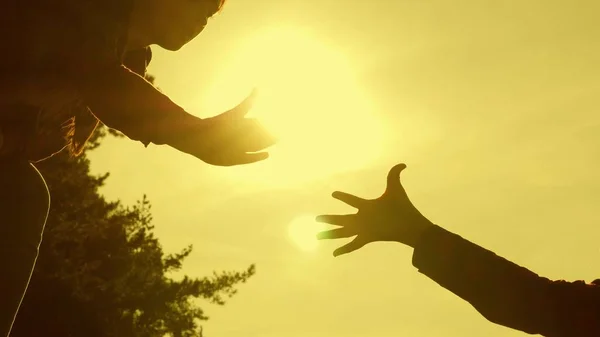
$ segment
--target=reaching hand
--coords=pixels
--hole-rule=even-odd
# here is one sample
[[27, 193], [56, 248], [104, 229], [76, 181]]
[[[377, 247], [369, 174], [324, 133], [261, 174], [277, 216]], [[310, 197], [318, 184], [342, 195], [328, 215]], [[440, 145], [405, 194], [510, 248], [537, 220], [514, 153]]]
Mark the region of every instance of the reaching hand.
[[193, 155], [209, 164], [220, 166], [230, 166], [254, 163], [268, 158], [268, 152], [260, 152], [277, 142], [256, 119], [244, 117], [252, 106], [255, 92], [236, 107], [217, 116], [202, 120], [192, 134], [179, 141], [178, 147], [183, 151]]
[[317, 217], [317, 221], [339, 226], [339, 228], [321, 232], [317, 235], [317, 239], [330, 239], [347, 238], [355, 236], [354, 240], [334, 251], [333, 255], [337, 256], [357, 250], [369, 243], [377, 241], [396, 241], [414, 247], [421, 233], [433, 224], [422, 215], [413, 205], [409, 199], [399, 179], [400, 172], [407, 167], [403, 163], [393, 167], [389, 172], [387, 180], [387, 187], [383, 195], [376, 199], [368, 200], [343, 192], [334, 192], [332, 196], [337, 199], [358, 209], [357, 214], [337, 215], [322, 215]]

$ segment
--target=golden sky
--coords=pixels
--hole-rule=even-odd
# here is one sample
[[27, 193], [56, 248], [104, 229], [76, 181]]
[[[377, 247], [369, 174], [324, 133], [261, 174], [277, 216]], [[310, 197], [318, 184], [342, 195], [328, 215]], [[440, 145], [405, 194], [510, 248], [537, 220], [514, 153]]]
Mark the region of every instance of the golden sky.
[[404, 183], [415, 204], [430, 220], [549, 278], [593, 280], [600, 275], [600, 213], [596, 208], [600, 201], [600, 33], [598, 1], [509, 0], [505, 1], [455, 1], [229, 0], [223, 13], [213, 20], [202, 35], [176, 54], [156, 49], [150, 72], [156, 76], [158, 86], [192, 113], [205, 118], [235, 105], [256, 85], [264, 90], [254, 113], [283, 138], [268, 162], [237, 168], [212, 167], [169, 148], [111, 139], [92, 155], [94, 172], [111, 171], [105, 195], [131, 203], [146, 193], [151, 198], [157, 232], [168, 252], [194, 243], [195, 250], [185, 266], [186, 273], [199, 277], [218, 269], [242, 269], [256, 262], [257, 274], [223, 307], [203, 305], [211, 319], [204, 325], [207, 336], [248, 337], [482, 336], [497, 337], [526, 336], [488, 322], [466, 303], [417, 272], [411, 265], [412, 250], [399, 244], [373, 244], [353, 254], [334, 259], [330, 253], [342, 242], [298, 243], [291, 239], [304, 227], [316, 230], [306, 218], [321, 213], [352, 211], [329, 196], [336, 188], [365, 197], [376, 197], [383, 191], [387, 170], [396, 163], [405, 161]]

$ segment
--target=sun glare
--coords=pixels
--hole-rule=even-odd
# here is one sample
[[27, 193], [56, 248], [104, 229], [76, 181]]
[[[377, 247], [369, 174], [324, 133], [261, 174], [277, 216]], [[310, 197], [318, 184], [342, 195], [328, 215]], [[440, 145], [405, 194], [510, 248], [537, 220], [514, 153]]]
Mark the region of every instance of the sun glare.
[[325, 229], [323, 225], [316, 222], [313, 216], [301, 216], [296, 218], [289, 224], [288, 233], [291, 240], [297, 247], [304, 251], [314, 251], [318, 246], [318, 241], [316, 238], [317, 233]]
[[382, 137], [382, 128], [374, 116], [373, 111], [356, 78], [357, 73], [343, 53], [324, 43], [311, 33], [291, 28], [278, 28], [264, 31], [242, 45], [239, 53], [229, 63], [225, 62], [225, 69], [213, 87], [209, 96], [223, 97], [224, 92], [245, 88], [247, 92], [254, 87], [258, 89], [258, 96], [250, 115], [257, 118], [274, 134], [279, 138], [279, 142], [271, 151], [271, 159], [263, 164], [247, 166], [234, 173], [244, 179], [266, 182], [277, 185], [304, 182], [321, 178], [337, 173], [361, 168], [372, 163], [379, 154]]

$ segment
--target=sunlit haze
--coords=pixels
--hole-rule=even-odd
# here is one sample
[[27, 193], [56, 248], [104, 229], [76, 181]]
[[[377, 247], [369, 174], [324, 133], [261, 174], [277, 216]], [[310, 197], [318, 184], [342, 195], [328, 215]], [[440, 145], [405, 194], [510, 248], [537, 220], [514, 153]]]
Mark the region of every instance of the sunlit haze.
[[279, 143], [271, 150], [272, 156], [269, 162], [251, 167], [240, 167], [235, 174], [240, 179], [274, 185], [301, 183], [313, 179], [326, 177], [336, 173], [360, 169], [373, 162], [381, 152], [383, 133], [381, 122], [373, 114], [373, 108], [357, 77], [357, 70], [343, 53], [319, 38], [315, 32], [291, 26], [279, 26], [261, 30], [248, 38], [233, 52], [231, 57], [223, 61], [224, 67], [218, 78], [208, 91], [208, 98], [219, 99], [243, 87], [248, 93], [253, 88], [259, 90], [256, 102], [249, 116], [259, 119], [264, 126], [279, 139]]
[[192, 243], [195, 249], [183, 267], [190, 276], [212, 275], [213, 270], [242, 270], [255, 262], [258, 272], [223, 306], [201, 303], [210, 320], [204, 323], [204, 335], [216, 337], [433, 337], [514, 337], [527, 335], [490, 323], [469, 305], [417, 271], [411, 264], [412, 250], [399, 244], [377, 242], [349, 255], [333, 258], [332, 251], [349, 240], [316, 241], [313, 236], [321, 228], [311, 219], [314, 214], [356, 212], [330, 196], [337, 189], [370, 199], [382, 194], [388, 169], [399, 161], [409, 165], [402, 175], [407, 192], [420, 211], [439, 225], [547, 277], [592, 281], [600, 276], [600, 173], [600, 30], [598, 1], [456, 1], [228, 0], [222, 13], [211, 21], [203, 34], [175, 54], [156, 47], [150, 69], [159, 88], [192, 114], [207, 118], [234, 107], [256, 88], [259, 94], [251, 114], [281, 139], [268, 160], [254, 165], [228, 168], [210, 166], [166, 146], [148, 146], [124, 139], [109, 138], [90, 155], [94, 173], [111, 172], [103, 191], [108, 198], [130, 204], [147, 194], [151, 202], [156, 233], [167, 252], [175, 252]]
[[289, 225], [289, 237], [299, 248], [305, 251], [314, 251], [318, 246], [318, 241], [316, 238], [316, 234], [321, 231], [327, 228], [323, 225], [314, 221], [314, 215], [302, 215], [292, 220]]

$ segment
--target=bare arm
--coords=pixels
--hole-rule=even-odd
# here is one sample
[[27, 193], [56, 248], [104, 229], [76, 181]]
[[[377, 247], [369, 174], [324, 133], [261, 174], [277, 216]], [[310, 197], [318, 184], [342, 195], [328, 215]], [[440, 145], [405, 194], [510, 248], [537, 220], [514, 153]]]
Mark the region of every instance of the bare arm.
[[85, 102], [94, 114], [107, 126], [119, 130], [132, 139], [141, 141], [146, 145], [150, 143], [169, 145], [178, 150], [196, 157], [211, 165], [228, 166], [249, 164], [268, 158], [268, 153], [263, 150], [275, 143], [275, 139], [256, 120], [244, 117], [251, 107], [253, 95], [232, 109], [214, 117], [201, 119], [186, 112], [142, 77], [123, 66], [115, 67], [104, 67], [104, 71], [96, 72], [80, 81], [80, 89]]
[[159, 91], [142, 77], [123, 66], [106, 69], [94, 75], [87, 75], [93, 78], [82, 83], [81, 90], [86, 103], [97, 117], [107, 126], [119, 130], [132, 139], [140, 141], [147, 145], [151, 142], [157, 144], [171, 144], [177, 136], [190, 130], [201, 122], [201, 119], [190, 114], [173, 102], [165, 95]]

